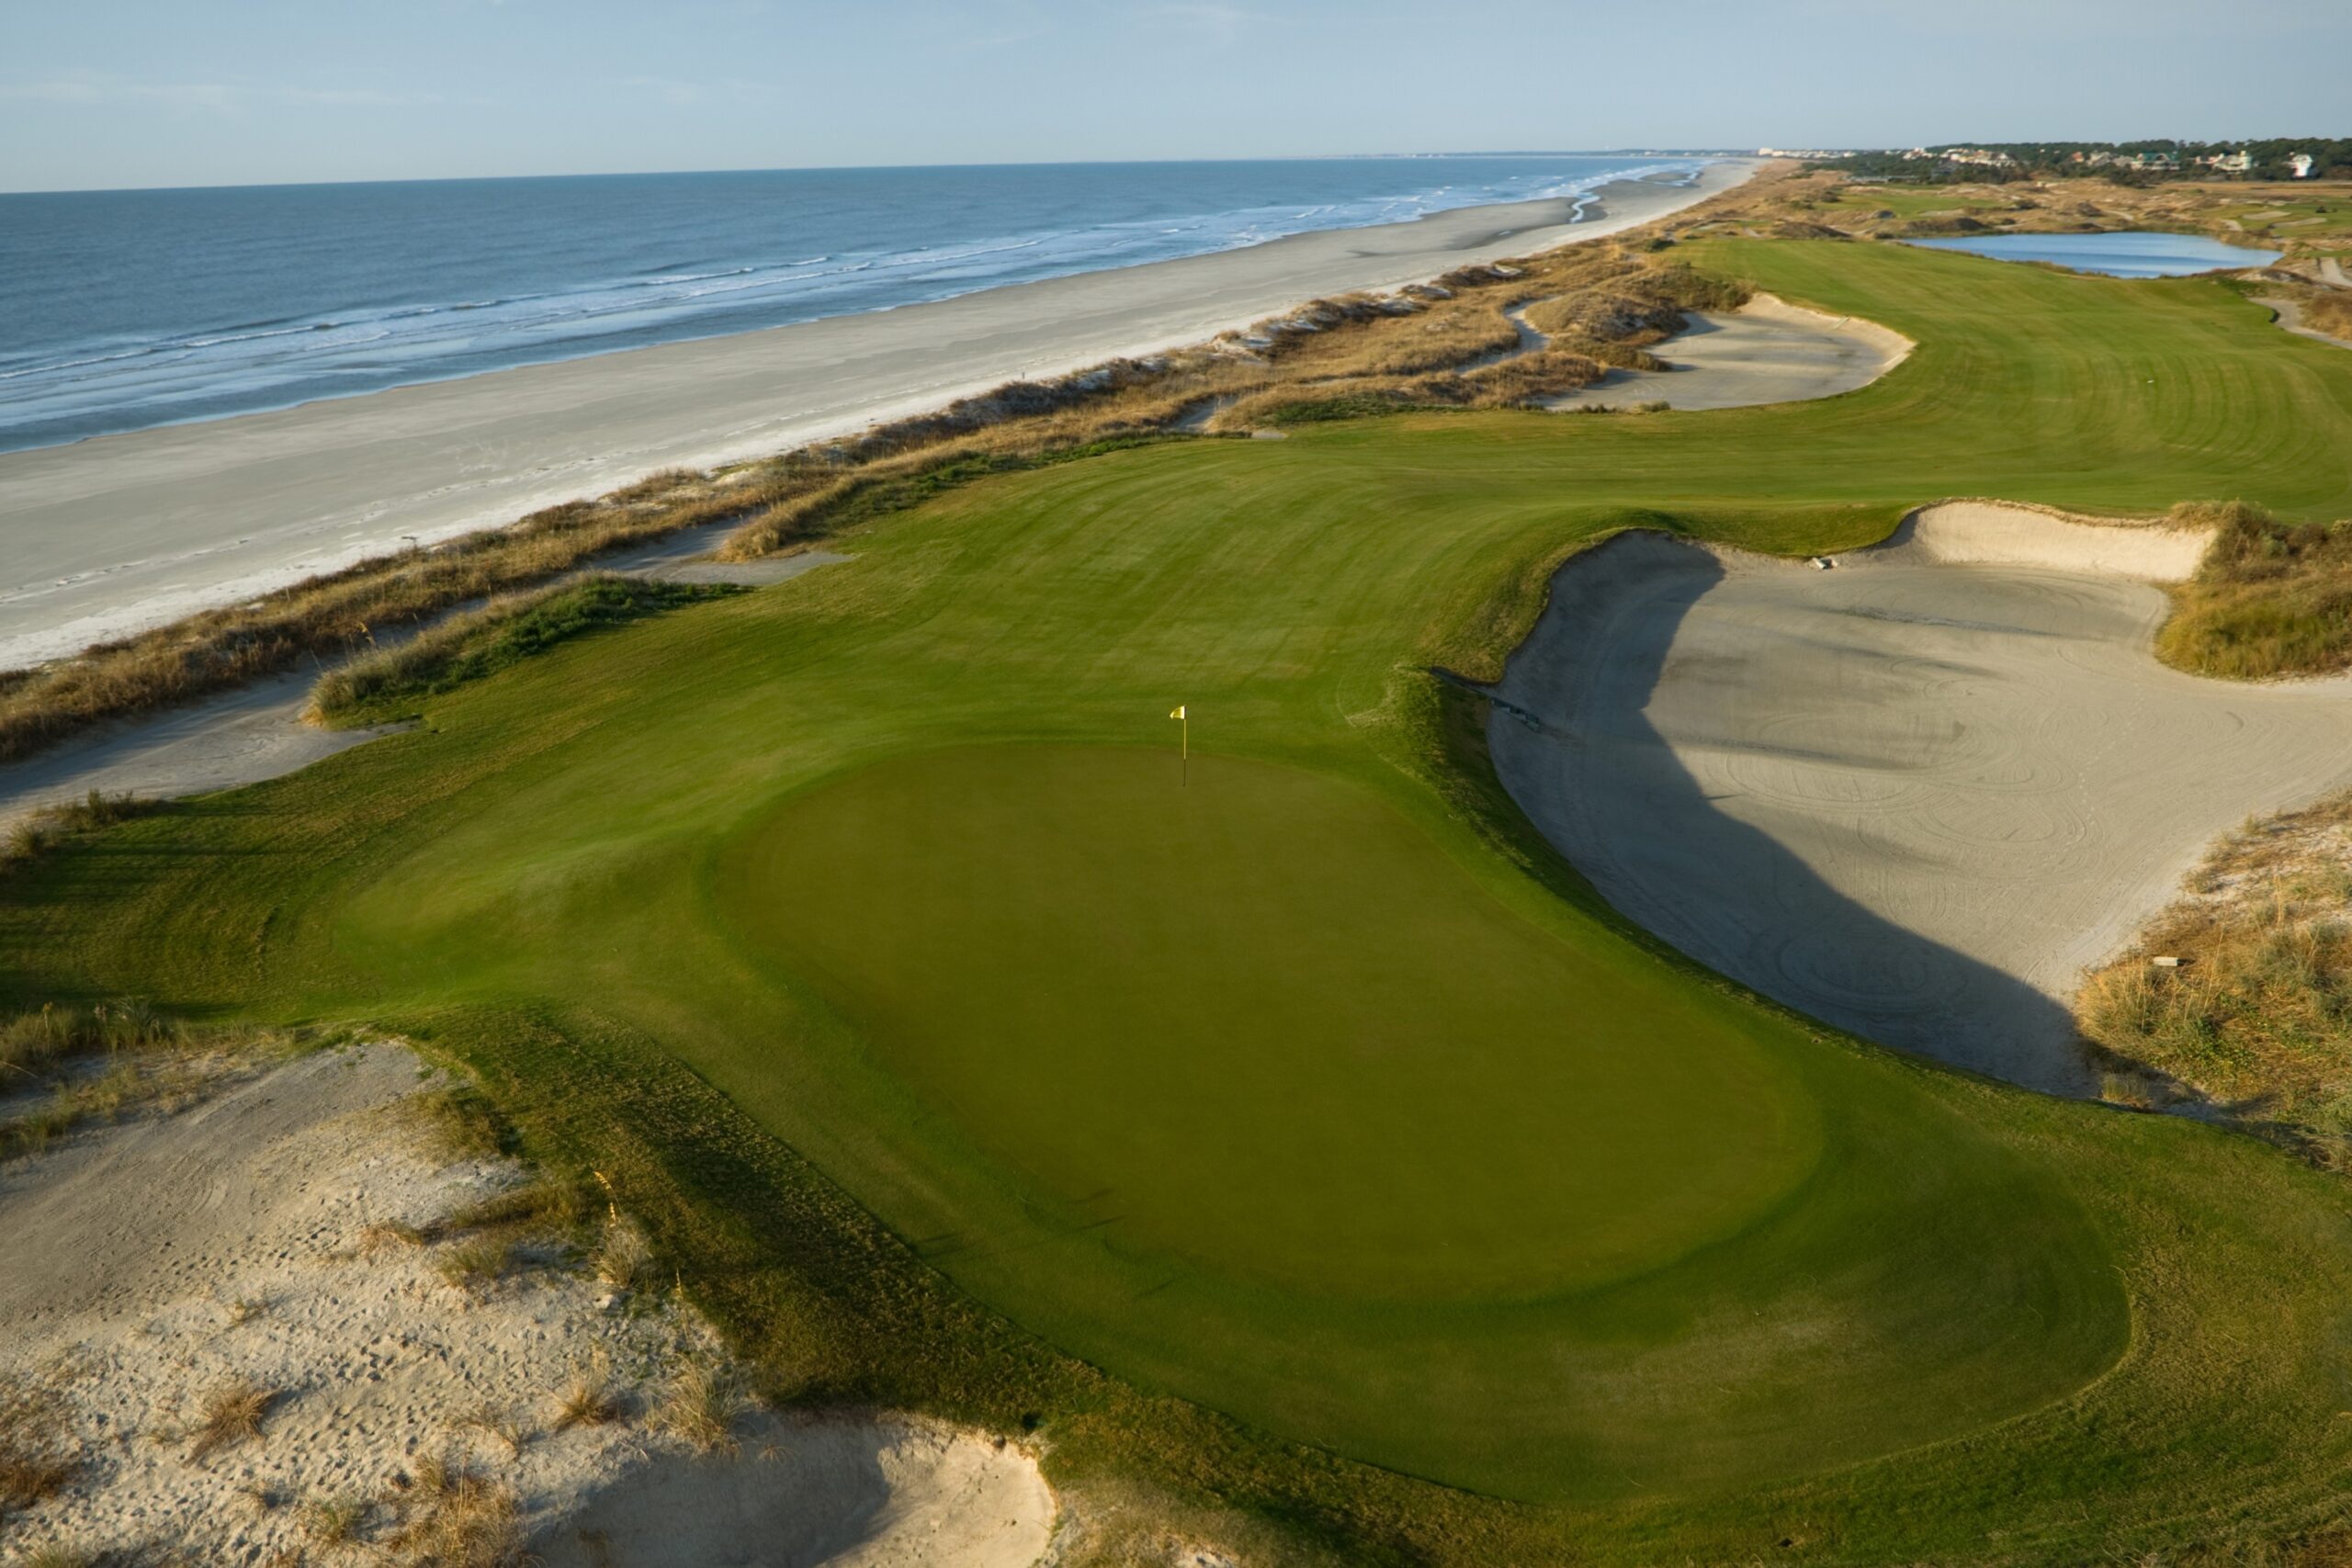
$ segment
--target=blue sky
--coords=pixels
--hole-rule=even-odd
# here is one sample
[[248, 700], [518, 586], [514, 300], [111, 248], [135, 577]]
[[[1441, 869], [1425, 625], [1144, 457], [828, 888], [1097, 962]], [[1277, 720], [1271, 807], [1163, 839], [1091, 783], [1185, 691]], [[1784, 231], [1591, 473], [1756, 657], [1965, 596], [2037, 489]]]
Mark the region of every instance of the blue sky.
[[10, 0], [0, 20], [0, 190], [688, 169], [1663, 145], [1904, 144], [1939, 140], [2346, 133], [2352, 129], [2352, 4], [2332, 0], [1685, 0], [1668, 6], [1525, 0], [1404, 5], [1383, 0]]

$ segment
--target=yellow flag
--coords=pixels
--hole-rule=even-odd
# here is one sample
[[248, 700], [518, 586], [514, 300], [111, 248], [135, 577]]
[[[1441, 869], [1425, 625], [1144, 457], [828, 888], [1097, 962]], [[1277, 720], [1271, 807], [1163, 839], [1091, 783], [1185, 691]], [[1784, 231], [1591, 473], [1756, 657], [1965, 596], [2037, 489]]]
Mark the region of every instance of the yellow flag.
[[1172, 719], [1182, 720], [1186, 717], [1186, 712], [1185, 705], [1181, 705], [1171, 712], [1169, 716]]

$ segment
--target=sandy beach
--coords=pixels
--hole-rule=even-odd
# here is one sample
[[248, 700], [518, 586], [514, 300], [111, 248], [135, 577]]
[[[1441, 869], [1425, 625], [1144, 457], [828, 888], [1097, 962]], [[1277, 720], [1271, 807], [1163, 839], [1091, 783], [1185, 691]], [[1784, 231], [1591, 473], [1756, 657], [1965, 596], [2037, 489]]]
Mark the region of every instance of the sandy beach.
[[1397, 287], [1467, 263], [1601, 236], [1654, 220], [1747, 178], [1755, 161], [1728, 159], [1710, 164], [1696, 183], [1622, 182], [1604, 186], [1580, 223], [1567, 199], [1463, 209], [1406, 223], [1301, 234], [1244, 249], [1011, 287], [937, 302], [406, 388], [267, 413], [143, 431], [0, 457], [0, 669], [29, 663], [402, 547], [504, 523], [542, 505], [609, 490], [668, 466], [699, 467], [771, 453], [1001, 384], [1201, 340], [1317, 296]]

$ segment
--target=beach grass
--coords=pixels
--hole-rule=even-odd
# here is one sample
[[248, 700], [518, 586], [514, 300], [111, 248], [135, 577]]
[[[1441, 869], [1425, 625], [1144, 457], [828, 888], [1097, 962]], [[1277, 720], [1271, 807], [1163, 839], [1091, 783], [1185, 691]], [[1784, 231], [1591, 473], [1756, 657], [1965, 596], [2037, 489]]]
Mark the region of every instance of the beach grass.
[[[2044, 1099], [1889, 1055], [1756, 1000], [1627, 927], [1532, 835], [1479, 759], [1480, 703], [1429, 671], [1494, 677], [1566, 553], [1631, 525], [1796, 554], [1855, 548], [1938, 494], [1984, 495], [2120, 513], [2237, 495], [2296, 524], [2352, 513], [2352, 356], [2284, 333], [2217, 283], [2087, 278], [1908, 248], [1714, 240], [1675, 247], [1702, 273], [1902, 331], [1920, 346], [1874, 387], [1808, 404], [1620, 420], [1464, 412], [1296, 426], [1290, 441], [1155, 443], [957, 485], [845, 528], [852, 561], [795, 583], [573, 640], [421, 703], [428, 723], [277, 781], [77, 838], [0, 885], [0, 984], [18, 1004], [137, 991], [187, 1014], [284, 1022], [364, 1017], [469, 1063], [535, 1156], [568, 1180], [594, 1168], [645, 1222], [667, 1269], [727, 1327], [773, 1399], [910, 1407], [1042, 1438], [1073, 1506], [1113, 1492], [1183, 1526], [1238, 1518], [1272, 1555], [1305, 1562], [2037, 1561], [2251, 1554], [2333, 1520], [2351, 1444], [2335, 1380], [2352, 1274], [2352, 1190], [2270, 1146], [2209, 1126]], [[1192, 714], [1189, 778], [1167, 712]]]
[[2352, 516], [2329, 523], [2284, 521], [2244, 502], [2177, 507], [2176, 522], [2215, 529], [2214, 542], [2193, 579], [2173, 589], [2174, 610], [2157, 637], [2157, 652], [2167, 662], [2199, 674], [2242, 680], [2329, 674], [2352, 665]]

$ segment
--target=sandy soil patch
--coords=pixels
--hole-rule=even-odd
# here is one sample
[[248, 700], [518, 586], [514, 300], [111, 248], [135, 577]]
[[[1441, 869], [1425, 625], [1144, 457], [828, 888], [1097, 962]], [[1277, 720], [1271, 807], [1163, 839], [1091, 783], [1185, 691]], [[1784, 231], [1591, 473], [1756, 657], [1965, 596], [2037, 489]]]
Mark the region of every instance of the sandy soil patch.
[[2206, 681], [2159, 666], [2148, 650], [2167, 603], [2148, 579], [2192, 566], [2200, 543], [2143, 529], [2096, 530], [2030, 511], [1998, 518], [1976, 504], [1927, 510], [1894, 541], [1822, 570], [1634, 534], [1611, 541], [1564, 566], [1539, 626], [1510, 661], [1499, 693], [1525, 719], [1498, 707], [1489, 732], [1501, 780], [1539, 827], [1621, 910], [1709, 965], [1794, 1007], [1881, 1042], [2057, 1093], [2092, 1092], [2065, 1006], [2081, 973], [2113, 951], [2167, 898], [2208, 842], [2251, 814], [2298, 805], [2352, 780], [2352, 682], [2331, 681], [2264, 687]]
[[[395, 1046], [306, 1056], [248, 1077], [191, 1110], [84, 1135], [0, 1168], [0, 1230], [12, 1243], [0, 1284], [0, 1377], [51, 1399], [76, 1468], [63, 1492], [0, 1524], [0, 1540], [18, 1554], [57, 1541], [85, 1551], [162, 1551], [209, 1563], [288, 1563], [352, 1558], [334, 1539], [372, 1543], [362, 1558], [396, 1562], [417, 1556], [400, 1538], [453, 1495], [450, 1475], [470, 1474], [475, 1506], [507, 1498], [514, 1539], [551, 1562], [628, 1565], [965, 1562], [1008, 1568], [1035, 1562], [1047, 1546], [1055, 1508], [1033, 1460], [1013, 1446], [922, 1422], [748, 1416], [735, 1426], [733, 1453], [705, 1454], [659, 1424], [661, 1393], [691, 1365], [728, 1371], [710, 1331], [659, 1291], [615, 1294], [552, 1252], [469, 1289], [443, 1277], [451, 1246], [388, 1241], [525, 1181], [512, 1162], [435, 1156], [386, 1109], [421, 1088], [417, 1059]], [[204, 1413], [218, 1393], [238, 1386], [258, 1393], [258, 1430], [207, 1443]], [[560, 1403], [583, 1374], [608, 1379], [617, 1419], [566, 1425]]]
[[1851, 391], [1875, 381], [1903, 361], [1915, 346], [1909, 338], [1860, 318], [1835, 318], [1761, 293], [1736, 313], [1687, 312], [1692, 325], [1652, 351], [1673, 367], [1665, 371], [1611, 369], [1599, 383], [1549, 400], [1547, 406], [1565, 410], [1589, 404], [1614, 407], [1662, 401], [1678, 410], [1722, 409], [1816, 399]]

